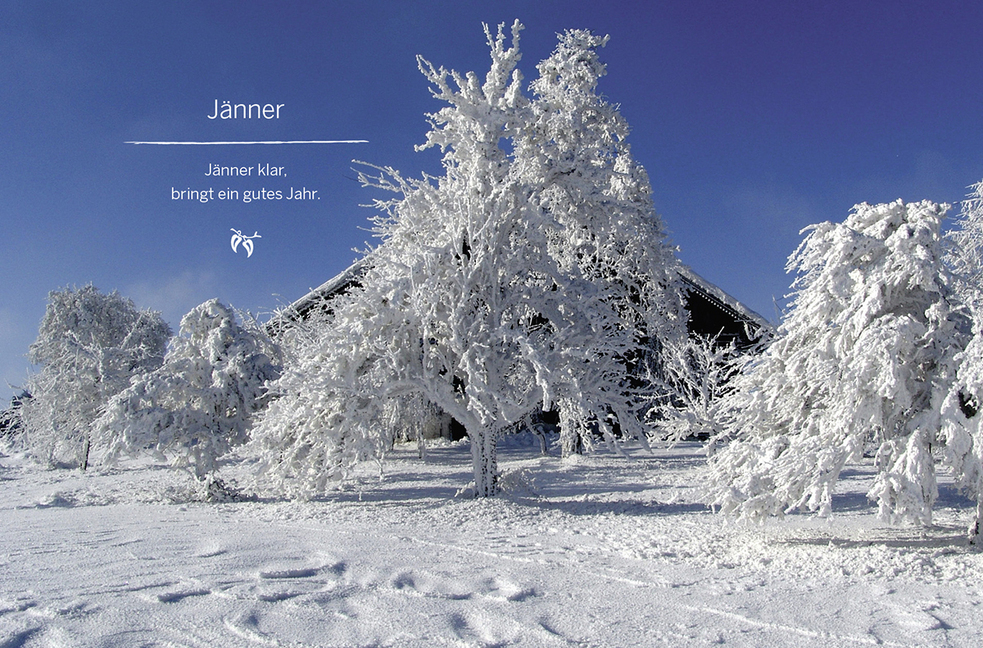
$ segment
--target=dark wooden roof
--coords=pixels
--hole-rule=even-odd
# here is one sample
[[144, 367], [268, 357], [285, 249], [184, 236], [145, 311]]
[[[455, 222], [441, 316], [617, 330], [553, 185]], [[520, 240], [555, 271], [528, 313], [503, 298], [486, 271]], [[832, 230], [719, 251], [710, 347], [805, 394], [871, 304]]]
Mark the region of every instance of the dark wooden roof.
[[[767, 320], [685, 266], [680, 266], [678, 271], [686, 292], [685, 299], [689, 314], [688, 327], [690, 334], [718, 338], [722, 344], [733, 342], [740, 348], [750, 347], [763, 337], [770, 337], [775, 329]], [[276, 314], [266, 325], [268, 333], [274, 336], [295, 322], [302, 321], [318, 310], [330, 312], [329, 304], [332, 298], [361, 285], [360, 281], [369, 266], [371, 255], [357, 261], [348, 268], [303, 296]]]
[[275, 335], [287, 328], [293, 323], [305, 320], [315, 312], [319, 310], [330, 312], [328, 305], [333, 297], [347, 292], [354, 287], [359, 287], [361, 279], [368, 267], [367, 257], [363, 257], [342, 272], [322, 284], [275, 314], [266, 325], [267, 332], [271, 335]]
[[718, 287], [704, 279], [684, 265], [678, 272], [686, 290], [686, 305], [689, 312], [688, 326], [690, 334], [706, 337], [716, 337], [721, 344], [733, 343], [739, 348], [749, 348], [756, 343], [773, 335], [775, 327], [759, 314], [745, 306]]

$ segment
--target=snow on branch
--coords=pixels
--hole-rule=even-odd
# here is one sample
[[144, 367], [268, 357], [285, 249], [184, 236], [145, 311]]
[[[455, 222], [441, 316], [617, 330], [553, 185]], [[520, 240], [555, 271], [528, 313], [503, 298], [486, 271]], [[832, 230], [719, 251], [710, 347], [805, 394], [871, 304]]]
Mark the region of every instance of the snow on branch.
[[410, 181], [391, 168], [374, 166], [359, 175], [363, 184], [397, 193], [397, 198], [373, 203], [382, 214], [373, 221], [380, 242], [358, 288], [341, 298], [295, 366], [277, 382], [279, 397], [255, 428], [257, 442], [271, 458], [265, 473], [276, 489], [307, 497], [334, 483], [344, 483], [357, 461], [382, 456], [395, 434], [390, 424], [395, 399], [420, 398], [463, 424], [471, 441], [476, 495], [493, 495], [497, 489], [496, 436], [539, 407], [558, 408], [567, 424], [567, 449], [592, 440], [592, 429], [613, 444], [629, 438], [646, 439], [643, 387], [628, 378], [635, 358], [660, 355], [660, 344], [686, 335], [676, 258], [653, 207], [646, 172], [629, 156], [627, 126], [614, 107], [596, 93], [597, 79], [605, 72], [594, 51], [607, 41], [580, 30], [564, 33], [554, 54], [539, 66], [541, 77], [530, 85], [532, 99], [522, 93], [517, 21], [512, 28], [512, 46], [507, 48], [503, 25], [495, 35], [486, 28], [492, 63], [482, 85], [474, 73], [462, 75], [419, 59], [420, 69], [446, 106], [431, 116], [425, 147], [439, 146], [444, 153], [444, 176]]
[[930, 523], [936, 488], [933, 449], [945, 446], [941, 409], [955, 377], [955, 355], [965, 344], [947, 271], [939, 228], [950, 206], [930, 202], [904, 203], [900, 200], [888, 204], [856, 206], [844, 223], [823, 223], [806, 228], [807, 236], [789, 259], [788, 270], [797, 272], [793, 302], [773, 342], [761, 358], [734, 380], [733, 391], [724, 398], [724, 409], [735, 413], [713, 443], [724, 447], [711, 456], [708, 472], [707, 502], [725, 512], [752, 519], [803, 509], [829, 514], [836, 482], [845, 465], [876, 453], [877, 475], [868, 495], [879, 503], [882, 518]]

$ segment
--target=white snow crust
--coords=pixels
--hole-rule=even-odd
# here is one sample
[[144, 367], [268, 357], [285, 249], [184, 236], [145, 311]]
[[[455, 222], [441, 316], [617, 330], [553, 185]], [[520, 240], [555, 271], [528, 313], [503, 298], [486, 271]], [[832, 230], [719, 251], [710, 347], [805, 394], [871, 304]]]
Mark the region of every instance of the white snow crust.
[[[306, 502], [263, 499], [216, 504], [196, 501], [191, 479], [157, 464], [125, 464], [98, 472], [42, 470], [19, 455], [0, 456], [0, 647], [46, 646], [706, 646], [976, 646], [983, 628], [983, 553], [967, 545], [965, 530], [973, 509], [942, 476], [933, 527], [885, 527], [864, 495], [872, 478], [872, 470], [844, 471], [829, 520], [798, 514], [752, 526], [716, 516], [700, 504], [694, 480], [705, 460], [697, 443], [650, 455], [635, 451], [631, 460], [604, 453], [564, 460], [540, 456], [538, 442], [525, 434], [501, 439], [502, 495], [478, 500], [456, 495], [471, 473], [468, 442], [434, 444], [420, 460], [415, 444], [395, 446], [382, 481], [365, 464], [360, 485]], [[224, 468], [222, 478], [245, 483], [254, 466], [246, 462]]]

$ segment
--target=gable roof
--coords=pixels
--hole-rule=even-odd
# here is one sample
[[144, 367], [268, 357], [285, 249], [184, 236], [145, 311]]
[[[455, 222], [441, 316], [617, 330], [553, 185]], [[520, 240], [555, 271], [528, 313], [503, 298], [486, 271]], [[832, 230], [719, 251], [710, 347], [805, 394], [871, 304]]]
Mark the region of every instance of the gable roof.
[[690, 334], [711, 337], [718, 336], [719, 341], [726, 345], [733, 341], [738, 348], [748, 348], [763, 339], [770, 338], [774, 333], [774, 326], [758, 313], [749, 308], [715, 285], [703, 278], [687, 266], [680, 264], [678, 272], [687, 292], [686, 299], [689, 316], [688, 323]]
[[[686, 299], [689, 316], [688, 327], [691, 334], [717, 338], [724, 344], [734, 342], [740, 349], [751, 346], [761, 339], [769, 337], [774, 333], [774, 326], [763, 317], [699, 275], [687, 266], [679, 264], [678, 273], [687, 293]], [[281, 310], [266, 325], [267, 332], [275, 336], [294, 323], [305, 320], [313, 313], [319, 310], [329, 311], [328, 305], [332, 297], [343, 294], [360, 285], [360, 280], [370, 265], [371, 253], [358, 260], [341, 272]]]
[[287, 328], [293, 323], [302, 321], [315, 311], [319, 309], [323, 309], [331, 298], [361, 285], [359, 281], [369, 267], [368, 261], [369, 255], [358, 260], [346, 269], [314, 289], [310, 289], [308, 293], [277, 312], [266, 325], [267, 332], [273, 335]]

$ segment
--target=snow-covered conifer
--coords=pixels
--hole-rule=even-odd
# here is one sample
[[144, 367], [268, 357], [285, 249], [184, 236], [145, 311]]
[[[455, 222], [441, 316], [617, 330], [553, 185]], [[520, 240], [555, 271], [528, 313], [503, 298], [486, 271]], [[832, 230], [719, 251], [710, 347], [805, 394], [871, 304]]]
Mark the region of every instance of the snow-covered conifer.
[[[607, 72], [597, 53], [609, 40], [582, 30], [570, 30], [561, 35], [555, 52], [537, 66], [539, 76], [529, 86], [535, 98], [529, 103], [530, 121], [521, 128], [515, 146], [515, 167], [532, 190], [530, 200], [551, 225], [544, 230], [549, 255], [562, 273], [588, 287], [582, 291], [598, 300], [584, 311], [600, 344], [624, 345], [616, 350], [610, 346], [605, 358], [613, 363], [606, 367], [570, 367], [579, 375], [570, 381], [560, 381], [554, 390], [565, 426], [561, 426], [561, 448], [565, 455], [592, 442], [592, 436], [582, 433], [597, 426], [611, 441], [603, 408], [614, 409], [616, 423], [626, 435], [645, 441], [646, 429], [638, 424], [652, 394], [638, 388], [643, 386], [664, 392], [663, 369], [664, 344], [675, 347], [683, 342], [680, 291], [676, 276], [677, 262], [661, 220], [654, 214], [649, 179], [644, 169], [633, 160], [627, 140], [630, 128], [616, 107], [597, 92], [598, 82]], [[586, 394], [609, 394], [618, 374], [622, 383], [633, 380], [627, 373], [647, 380], [636, 380], [629, 400], [610, 394], [584, 408]], [[570, 404], [574, 411], [562, 412]]]
[[707, 501], [727, 513], [754, 518], [801, 508], [828, 514], [836, 482], [846, 462], [860, 461], [867, 451], [876, 452], [877, 476], [868, 496], [878, 501], [882, 517], [929, 522], [936, 491], [932, 450], [942, 442], [939, 413], [953, 375], [952, 355], [963, 343], [952, 317], [951, 294], [943, 265], [940, 226], [949, 205], [921, 202], [904, 204], [901, 200], [888, 204], [858, 204], [843, 224], [816, 224], [789, 260], [788, 269], [800, 272], [793, 285], [794, 299], [773, 343], [734, 383], [735, 391], [724, 400], [733, 416], [715, 444], [730, 443], [710, 458]]
[[396, 192], [399, 198], [375, 203], [386, 215], [375, 220], [382, 243], [374, 249], [360, 288], [335, 301], [329, 325], [277, 384], [278, 395], [256, 430], [257, 442], [270, 460], [267, 473], [285, 490], [305, 496], [349, 475], [354, 462], [383, 453], [392, 432], [383, 425], [387, 401], [417, 394], [464, 424], [471, 442], [476, 495], [489, 496], [497, 492], [497, 434], [541, 406], [568, 411], [565, 418], [591, 422], [612, 439], [608, 421], [613, 413], [626, 436], [642, 430], [627, 373], [629, 363], [654, 352], [661, 338], [683, 335], [684, 322], [672, 251], [652, 206], [645, 172], [633, 162], [623, 141], [627, 131], [616, 110], [597, 96], [594, 87], [603, 70], [594, 52], [604, 41], [583, 32], [567, 32], [554, 54], [541, 65], [532, 100], [522, 94], [516, 22], [508, 48], [502, 26], [495, 35], [486, 29], [493, 63], [483, 82], [475, 73], [461, 75], [418, 60], [435, 96], [449, 105], [433, 114], [425, 147], [438, 146], [443, 152], [444, 176], [410, 181], [388, 167], [363, 176], [364, 183]]
[[51, 292], [37, 340], [31, 345], [28, 358], [42, 369], [30, 378], [27, 385], [31, 398], [24, 401], [21, 413], [26, 443], [36, 457], [53, 465], [62, 464], [85, 468], [88, 463], [92, 424], [101, 413], [109, 399], [127, 386], [132, 378], [160, 366], [171, 330], [158, 312], [146, 310], [137, 310], [132, 301], [116, 293], [102, 294], [92, 284], [79, 288]]
[[266, 383], [279, 376], [279, 350], [258, 326], [243, 326], [237, 322], [235, 313], [215, 298], [196, 307], [182, 318], [180, 334], [172, 340], [162, 366], [153, 372], [141, 376], [111, 400], [96, 427], [106, 439], [109, 461], [123, 454], [137, 454], [149, 451], [161, 458], [169, 458], [176, 467], [189, 468], [199, 480], [215, 471], [220, 457], [247, 440], [252, 415], [267, 403]]

